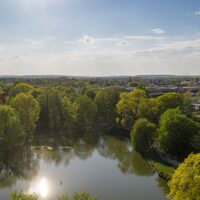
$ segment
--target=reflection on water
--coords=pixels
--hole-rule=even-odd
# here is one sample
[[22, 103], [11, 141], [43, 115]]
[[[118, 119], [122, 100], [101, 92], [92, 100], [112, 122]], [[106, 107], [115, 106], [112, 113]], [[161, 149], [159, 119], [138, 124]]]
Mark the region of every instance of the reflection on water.
[[48, 186], [48, 182], [46, 178], [44, 178], [44, 177], [40, 179], [33, 183], [28, 190], [28, 193], [31, 194], [36, 194], [41, 197], [43, 198], [47, 197], [49, 190]]
[[127, 139], [114, 137], [108, 135], [100, 136], [87, 134], [78, 138], [72, 136], [46, 140], [35, 143], [29, 148], [13, 155], [0, 156], [0, 199], [9, 199], [9, 193], [13, 191], [22, 191], [29, 193], [36, 193], [43, 199], [53, 200], [59, 195], [67, 193], [71, 194], [75, 191], [87, 190], [102, 199], [131, 200], [133, 199], [166, 200], [164, 193], [167, 191], [166, 183], [162, 181], [150, 166], [147, 161], [144, 160], [141, 155], [134, 151], [130, 143]]

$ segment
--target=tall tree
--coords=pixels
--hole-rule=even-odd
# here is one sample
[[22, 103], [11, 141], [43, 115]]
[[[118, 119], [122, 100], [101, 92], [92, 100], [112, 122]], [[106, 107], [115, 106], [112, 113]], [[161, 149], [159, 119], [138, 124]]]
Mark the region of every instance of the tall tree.
[[25, 132], [27, 140], [28, 139], [29, 139], [31, 135], [32, 135], [36, 127], [36, 122], [38, 121], [39, 117], [40, 109], [39, 105], [37, 101], [31, 94], [19, 93], [12, 99], [10, 103], [12, 107], [16, 110], [22, 124], [24, 132]]
[[2, 148], [7, 151], [8, 149], [12, 150], [11, 149], [16, 146], [23, 136], [22, 129], [19, 118], [18, 117], [14, 109], [7, 105], [2, 105], [4, 106], [0, 106], [0, 143], [1, 148]]
[[43, 87], [42, 90], [41, 94], [38, 97], [38, 101], [40, 105], [41, 109], [40, 118], [40, 125], [45, 128], [57, 129], [58, 128], [62, 127], [63, 119], [63, 114], [64, 110], [63, 108], [62, 97], [60, 93], [57, 88]]
[[82, 95], [77, 99], [76, 104], [76, 118], [77, 122], [81, 129], [83, 129], [87, 131], [91, 129], [93, 127], [96, 115], [97, 110], [96, 106], [92, 100], [88, 97], [84, 95]]
[[114, 127], [116, 123], [117, 114], [117, 110], [116, 105], [119, 99], [119, 93], [116, 89], [110, 88], [111, 89], [106, 89], [100, 90], [97, 94], [95, 98], [95, 102], [97, 106], [98, 112], [98, 116], [100, 120], [108, 126], [110, 127]]
[[131, 130], [132, 127], [135, 122], [138, 118], [139, 106], [142, 100], [146, 98], [147, 96], [146, 92], [144, 90], [140, 89], [135, 89], [135, 90], [129, 93], [123, 93], [120, 95], [120, 99], [118, 103], [117, 104], [117, 110], [120, 117], [119, 116], [118, 121], [122, 126], [122, 127], [128, 130]]

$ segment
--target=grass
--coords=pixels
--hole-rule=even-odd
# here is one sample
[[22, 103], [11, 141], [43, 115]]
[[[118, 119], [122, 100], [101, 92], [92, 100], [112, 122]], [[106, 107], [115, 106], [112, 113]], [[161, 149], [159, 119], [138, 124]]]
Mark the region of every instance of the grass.
[[171, 178], [175, 171], [175, 167], [174, 167], [170, 165], [166, 164], [156, 161], [152, 161], [154, 160], [150, 161], [152, 165], [158, 173], [163, 173], [163, 174], [171, 179]]
[[[81, 192], [79, 193], [75, 192], [71, 198], [67, 195], [60, 196], [57, 200], [97, 200], [97, 198], [93, 196], [92, 197], [89, 193], [85, 192]], [[15, 193], [11, 193], [11, 200], [39, 200], [39, 197], [35, 195], [28, 195], [21, 192], [20, 193], [14, 192]]]

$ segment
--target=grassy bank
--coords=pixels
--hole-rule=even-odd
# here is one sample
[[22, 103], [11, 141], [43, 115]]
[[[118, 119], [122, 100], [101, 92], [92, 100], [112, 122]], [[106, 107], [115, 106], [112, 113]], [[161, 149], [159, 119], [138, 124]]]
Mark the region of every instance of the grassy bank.
[[171, 165], [163, 163], [156, 161], [152, 160], [150, 161], [151, 165], [155, 168], [154, 169], [160, 174], [158, 175], [169, 180], [169, 178], [170, 180], [172, 176], [175, 170], [175, 169], [176, 168]]

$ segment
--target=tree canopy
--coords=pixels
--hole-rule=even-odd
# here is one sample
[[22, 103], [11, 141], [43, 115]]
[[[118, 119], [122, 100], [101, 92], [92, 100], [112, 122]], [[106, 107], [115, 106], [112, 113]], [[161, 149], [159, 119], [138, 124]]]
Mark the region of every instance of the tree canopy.
[[173, 108], [177, 108], [177, 107], [181, 109], [181, 111], [187, 114], [187, 113], [192, 110], [188, 110], [191, 108], [191, 102], [188, 100], [190, 99], [188, 95], [189, 95], [188, 93], [184, 94], [185, 95], [178, 93], [174, 92], [171, 92], [167, 93], [158, 97], [157, 100], [158, 108], [160, 115], [164, 113], [167, 110]]
[[95, 118], [97, 110], [96, 106], [92, 100], [88, 97], [84, 95], [81, 95], [76, 101], [76, 120], [78, 124], [81, 129], [89, 130], [92, 127], [95, 120]]
[[41, 93], [37, 98], [41, 108], [40, 119], [40, 125], [44, 128], [48, 128], [53, 129], [60, 128], [63, 124], [63, 112], [64, 112], [61, 94], [57, 88], [43, 87]]
[[138, 120], [137, 120], [131, 132], [131, 140], [134, 145], [134, 148], [139, 151], [143, 153], [147, 153], [152, 147], [152, 146], [156, 132], [156, 125], [150, 122], [146, 119], [140, 119]]
[[147, 119], [152, 122], [157, 123], [158, 123], [159, 119], [159, 113], [158, 104], [158, 100], [155, 98], [144, 98], [146, 99], [142, 99], [138, 108], [138, 115], [140, 118], [144, 118]]
[[116, 89], [110, 88], [109, 89], [105, 89], [101, 90], [97, 93], [95, 98], [95, 102], [97, 106], [98, 112], [98, 116], [100, 119], [101, 120], [109, 126], [114, 127], [116, 123], [117, 113], [116, 105], [119, 99], [119, 93]]
[[180, 109], [176, 108], [178, 109], [168, 109], [161, 117], [160, 123], [160, 127], [158, 130], [158, 140], [162, 149], [166, 152], [172, 155], [177, 156], [184, 156], [188, 155], [191, 151], [192, 149], [191, 142], [194, 135], [198, 134], [199, 128], [199, 124], [198, 124], [191, 119], [189, 118], [185, 115], [181, 113]]
[[34, 131], [36, 127], [36, 122], [38, 121], [39, 117], [40, 108], [38, 103], [37, 101], [31, 94], [19, 93], [12, 99], [10, 103], [12, 107], [16, 110], [22, 124], [23, 130], [26, 135], [28, 139]]
[[193, 154], [189, 155], [187, 159], [177, 168], [173, 176], [172, 175], [172, 179], [169, 183], [170, 190], [169, 197], [173, 199], [174, 200], [183, 200], [181, 199], [188, 200], [200, 200], [200, 153], [198, 154]]
[[122, 126], [123, 127], [128, 130], [131, 130], [132, 127], [135, 122], [138, 118], [138, 108], [142, 100], [146, 98], [147, 96], [146, 92], [143, 90], [138, 88], [129, 93], [123, 93], [120, 95], [120, 99], [118, 103], [117, 104], [117, 109], [119, 116], [118, 121]]
[[1, 86], [0, 87], [0, 96], [3, 92], [3, 90]]
[[33, 86], [27, 83], [21, 82], [17, 84], [12, 87], [9, 91], [9, 96], [12, 97], [13, 97], [20, 93], [27, 93], [31, 94], [33, 92], [34, 88]]
[[20, 121], [14, 109], [7, 105], [2, 105], [4, 106], [0, 106], [0, 138], [1, 148], [6, 149], [9, 147], [11, 150], [22, 137], [22, 129], [20, 125]]

